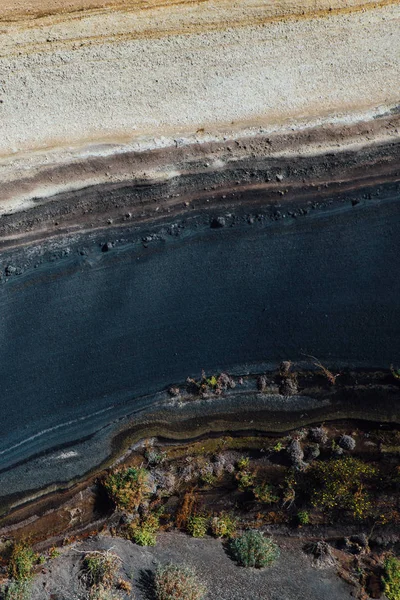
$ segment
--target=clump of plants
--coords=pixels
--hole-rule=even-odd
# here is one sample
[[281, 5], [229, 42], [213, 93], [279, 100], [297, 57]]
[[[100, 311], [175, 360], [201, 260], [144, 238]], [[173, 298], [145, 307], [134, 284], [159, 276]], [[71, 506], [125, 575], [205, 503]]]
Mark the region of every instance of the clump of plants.
[[156, 571], [155, 576], [155, 595], [157, 600], [203, 600], [207, 590], [198, 577], [193, 569], [187, 566], [172, 564], [164, 566], [159, 566]]
[[347, 457], [313, 463], [310, 472], [313, 483], [311, 499], [313, 505], [329, 511], [337, 509], [344, 509], [352, 511], [354, 517], [363, 518], [368, 515], [371, 505], [365, 485], [376, 473], [376, 468], [352, 457]]
[[5, 600], [30, 600], [31, 596], [31, 582], [27, 580], [23, 580], [19, 581], [12, 580], [5, 588], [2, 588], [2, 593], [1, 598]]
[[10, 579], [9, 583], [4, 587], [2, 587], [2, 597], [5, 600], [29, 600], [31, 593], [31, 582], [34, 572], [34, 567], [38, 562], [40, 557], [33, 550], [25, 541], [19, 541], [14, 544], [12, 549], [8, 567], [8, 572]]
[[237, 464], [237, 472], [235, 476], [238, 482], [238, 486], [239, 490], [244, 491], [249, 488], [253, 486], [254, 482], [254, 474], [250, 468], [250, 459], [247, 457], [242, 457]]
[[33, 576], [34, 565], [37, 562], [38, 556], [26, 542], [21, 541], [15, 543], [12, 550], [8, 567], [8, 571], [10, 578], [16, 581], [29, 581]]
[[207, 377], [203, 369], [201, 379], [198, 381], [192, 378], [187, 378], [188, 392], [197, 394], [203, 397], [207, 397], [210, 395], [220, 395], [225, 390], [236, 387], [236, 384], [232, 377], [225, 373], [221, 373], [219, 376], [215, 375]]
[[203, 538], [207, 533], [209, 522], [209, 518], [203, 515], [192, 515], [189, 519], [187, 525], [187, 530], [189, 534], [193, 537], [198, 538]]
[[400, 600], [400, 560], [394, 556], [390, 556], [385, 559], [384, 565], [384, 570], [385, 572], [382, 578], [383, 587], [388, 600]]
[[237, 525], [237, 519], [231, 514], [224, 512], [219, 513], [221, 514], [213, 516], [210, 521], [210, 526], [212, 534], [216, 537], [220, 538], [224, 537], [231, 538], [236, 533]]
[[101, 584], [94, 586], [90, 589], [89, 594], [88, 600], [123, 600], [124, 596], [123, 596], [118, 592], [112, 589], [108, 588]]
[[158, 512], [149, 512], [129, 524], [128, 531], [128, 537], [140, 546], [156, 546], [156, 535], [160, 527], [160, 516]]
[[253, 490], [254, 495], [257, 500], [265, 504], [271, 504], [275, 503], [279, 501], [279, 496], [277, 495], [273, 486], [267, 483], [262, 483], [262, 484], [255, 486]]
[[153, 448], [147, 448], [145, 451], [145, 457], [147, 460], [149, 465], [152, 466], [156, 466], [161, 464], [165, 461], [167, 454], [165, 451], [159, 452]]
[[130, 512], [134, 512], [148, 495], [150, 491], [149, 480], [149, 475], [147, 470], [141, 467], [129, 467], [131, 468], [116, 471], [108, 476], [104, 482], [104, 486], [109, 496], [120, 510], [124, 510]]
[[94, 551], [86, 554], [83, 560], [83, 569], [86, 581], [89, 587], [96, 587], [100, 586], [105, 589], [110, 589], [114, 584], [117, 572], [120, 564], [120, 560], [118, 556], [112, 552], [108, 551], [101, 552], [99, 551]]
[[297, 513], [297, 520], [300, 526], [301, 525], [308, 525], [310, 522], [310, 516], [309, 512], [305, 510], [302, 510]]
[[279, 556], [280, 552], [278, 546], [271, 538], [265, 537], [262, 532], [253, 530], [247, 530], [239, 536], [235, 538], [231, 541], [230, 548], [233, 556], [238, 563], [245, 567], [249, 567], [262, 568], [271, 565]]

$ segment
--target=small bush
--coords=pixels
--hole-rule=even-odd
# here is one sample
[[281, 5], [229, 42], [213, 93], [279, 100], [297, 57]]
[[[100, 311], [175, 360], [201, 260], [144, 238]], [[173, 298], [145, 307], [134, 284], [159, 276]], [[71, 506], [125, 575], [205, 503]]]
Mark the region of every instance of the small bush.
[[217, 479], [215, 475], [211, 472], [204, 470], [200, 475], [200, 479], [201, 483], [208, 485], [213, 485], [216, 481]]
[[38, 558], [32, 548], [22, 541], [14, 544], [11, 555], [8, 567], [8, 571], [10, 578], [19, 581], [28, 580], [32, 578], [34, 565]]
[[202, 600], [206, 593], [206, 589], [199, 580], [193, 569], [189, 567], [171, 564], [166, 566], [161, 566], [157, 568], [155, 576], [155, 592], [157, 600]]
[[237, 527], [237, 519], [228, 513], [222, 513], [213, 517], [210, 522], [211, 530], [214, 536], [219, 537], [226, 537], [230, 538], [235, 534]]
[[87, 580], [89, 586], [100, 586], [106, 589], [110, 588], [113, 586], [119, 566], [119, 557], [115, 554], [109, 551], [103, 552], [91, 552], [85, 555], [83, 567]]
[[146, 449], [145, 454], [145, 456], [150, 466], [156, 466], [161, 464], [165, 461], [167, 454], [165, 451], [161, 452], [157, 452], [156, 450], [152, 449]]
[[156, 546], [156, 533], [158, 532], [160, 525], [159, 515], [156, 513], [149, 513], [140, 519], [133, 522], [129, 525], [128, 532], [129, 538], [139, 545], [144, 546]]
[[280, 552], [278, 547], [272, 539], [264, 537], [263, 533], [258, 531], [248, 530], [238, 537], [232, 540], [231, 545], [231, 550], [234, 557], [241, 566], [260, 568], [268, 566], [274, 562], [279, 556]]
[[118, 508], [124, 510], [131, 512], [135, 511], [150, 491], [148, 480], [148, 472], [142, 467], [138, 468], [132, 467], [125, 470], [115, 472], [109, 475], [105, 481], [104, 486], [108, 494]]
[[89, 592], [88, 600], [123, 600], [123, 596], [118, 592], [109, 588], [108, 588], [101, 584], [99, 584], [92, 587]]
[[309, 511], [304, 510], [303, 511], [299, 511], [297, 514], [297, 519], [299, 524], [302, 525], [306, 525], [310, 523], [310, 516], [308, 512]]
[[50, 559], [54, 559], [60, 556], [61, 554], [60, 550], [55, 547], [51, 547], [48, 552], [49, 557]]
[[388, 599], [389, 600], [400, 600], [400, 560], [393, 556], [389, 556], [385, 561], [384, 566], [385, 574], [382, 579], [385, 593]]
[[30, 600], [31, 596], [31, 582], [27, 580], [22, 580], [20, 581], [11, 581], [5, 589], [3, 589], [3, 594], [1, 597], [5, 600]]
[[189, 519], [187, 526], [187, 530], [191, 536], [197, 538], [201, 538], [206, 535], [209, 523], [209, 519], [207, 517], [200, 515], [192, 515]]
[[238, 482], [238, 486], [239, 490], [244, 491], [249, 488], [253, 486], [254, 482], [254, 473], [250, 469], [250, 459], [247, 457], [241, 457], [237, 463], [238, 471], [235, 476]]
[[265, 483], [255, 487], [253, 491], [255, 498], [259, 501], [266, 504], [272, 504], [278, 502], [279, 498], [274, 491], [274, 488], [269, 484]]
[[243, 457], [243, 456], [238, 460], [237, 465], [238, 469], [240, 470], [244, 470], [248, 469], [250, 465], [250, 461], [249, 457]]
[[132, 584], [129, 582], [123, 579], [120, 579], [117, 585], [118, 589], [126, 593], [127, 594], [132, 594]]

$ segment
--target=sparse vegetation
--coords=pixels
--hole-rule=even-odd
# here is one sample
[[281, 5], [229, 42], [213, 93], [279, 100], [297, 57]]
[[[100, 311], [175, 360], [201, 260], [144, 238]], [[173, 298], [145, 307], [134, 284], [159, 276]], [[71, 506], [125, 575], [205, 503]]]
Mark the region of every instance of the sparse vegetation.
[[91, 587], [98, 587], [100, 586], [105, 589], [110, 589], [114, 584], [117, 572], [118, 572], [120, 561], [119, 557], [111, 551], [105, 551], [103, 552], [90, 552], [85, 555], [83, 562], [83, 569], [87, 583]]
[[312, 504], [329, 511], [337, 509], [346, 509], [352, 511], [354, 517], [360, 518], [364, 518], [367, 514], [370, 508], [370, 502], [367, 490], [365, 488], [365, 482], [372, 478], [376, 472], [375, 468], [357, 459], [349, 457], [313, 463], [310, 472], [311, 477], [314, 481], [314, 487], [312, 491]]
[[166, 452], [158, 452], [152, 448], [148, 448], [145, 452], [145, 457], [147, 460], [149, 465], [152, 466], [160, 465], [161, 464], [165, 461], [166, 457]]
[[270, 565], [278, 558], [280, 553], [277, 545], [271, 538], [265, 537], [263, 533], [259, 531], [247, 530], [239, 536], [231, 541], [231, 550], [234, 557], [240, 565], [247, 567], [263, 568]]
[[279, 496], [276, 494], [273, 486], [267, 483], [263, 483], [255, 487], [253, 491], [255, 498], [259, 501], [265, 504], [271, 504], [275, 503], [279, 501]]
[[388, 600], [400, 600], [400, 559], [394, 556], [390, 556], [385, 559], [384, 565], [384, 569], [385, 573], [382, 580], [384, 586], [384, 590]]
[[155, 593], [157, 600], [202, 600], [207, 592], [205, 586], [201, 583], [193, 569], [187, 566], [183, 566], [171, 564], [164, 566], [159, 566], [156, 571], [155, 576]]
[[339, 377], [341, 373], [334, 374], [326, 367], [315, 357], [311, 355], [304, 355], [313, 360], [314, 367], [315, 366], [320, 369], [320, 371], [328, 381], [331, 385], [335, 385], [337, 377]]
[[201, 379], [198, 381], [189, 377], [187, 378], [188, 392], [197, 394], [203, 397], [207, 397], [210, 395], [220, 395], [223, 391], [236, 386], [234, 380], [227, 373], [222, 373], [218, 376], [214, 375], [207, 377], [203, 369]]
[[101, 584], [92, 587], [89, 592], [88, 600], [123, 600], [123, 598], [119, 592], [115, 590], [108, 588]]

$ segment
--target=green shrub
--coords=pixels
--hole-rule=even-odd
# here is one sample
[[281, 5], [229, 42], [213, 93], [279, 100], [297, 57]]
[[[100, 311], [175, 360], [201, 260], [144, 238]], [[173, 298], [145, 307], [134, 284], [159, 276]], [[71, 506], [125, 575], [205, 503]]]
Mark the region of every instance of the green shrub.
[[300, 525], [305, 525], [309, 524], [310, 520], [310, 516], [308, 512], [309, 511], [304, 510], [303, 511], [299, 511], [297, 514], [297, 519]]
[[115, 554], [109, 551], [102, 552], [90, 552], [84, 556], [83, 567], [87, 579], [88, 585], [92, 587], [96, 586], [100, 586], [107, 589], [113, 586], [117, 572], [119, 568], [119, 557]]
[[238, 462], [237, 465], [238, 470], [235, 476], [238, 482], [238, 486], [239, 490], [244, 491], [249, 488], [253, 486], [254, 482], [254, 474], [250, 468], [250, 459], [247, 457], [241, 457]]
[[48, 552], [48, 555], [50, 559], [54, 559], [60, 556], [61, 554], [60, 550], [59, 549], [55, 547], [51, 547]]
[[190, 567], [171, 564], [166, 566], [159, 566], [156, 571], [155, 576], [155, 593], [157, 600], [202, 600], [206, 593], [206, 589], [200, 581], [194, 571]]
[[309, 472], [314, 488], [312, 491], [312, 504], [327, 510], [333, 510], [338, 508], [351, 510], [354, 516], [360, 518], [364, 518], [370, 509], [370, 503], [368, 494], [365, 488], [365, 482], [374, 476], [376, 472], [375, 468], [359, 460], [352, 457], [334, 459], [324, 462], [315, 462], [312, 466]]
[[213, 517], [210, 522], [211, 530], [214, 536], [219, 537], [226, 537], [230, 538], [235, 534], [237, 527], [237, 519], [228, 513], [223, 512]]
[[37, 556], [31, 547], [23, 541], [14, 544], [11, 554], [10, 561], [8, 567], [8, 571], [10, 578], [19, 581], [28, 580], [32, 578], [34, 565], [37, 560]]
[[160, 525], [160, 516], [156, 513], [149, 513], [142, 518], [132, 522], [129, 526], [128, 531], [129, 538], [139, 545], [144, 546], [156, 546], [156, 533], [158, 532]]
[[104, 486], [108, 494], [118, 508], [124, 510], [131, 512], [135, 511], [150, 491], [148, 480], [148, 474], [147, 470], [141, 467], [140, 468], [130, 467], [130, 468], [112, 473], [108, 476], [104, 482]]
[[243, 457], [243, 456], [238, 460], [237, 465], [238, 469], [241, 470], [247, 470], [250, 465], [250, 461], [249, 457]]
[[258, 501], [267, 504], [271, 504], [275, 503], [279, 501], [279, 496], [277, 496], [272, 485], [264, 483], [263, 484], [256, 486], [253, 491], [254, 495]]
[[5, 600], [30, 600], [31, 596], [31, 582], [27, 580], [23, 580], [19, 581], [11, 581], [3, 591], [3, 595], [1, 597]]
[[279, 548], [271, 538], [264, 537], [263, 533], [258, 531], [248, 530], [236, 538], [231, 541], [231, 550], [234, 557], [241, 566], [260, 568], [268, 566], [278, 558], [280, 553]]
[[216, 477], [213, 473], [207, 472], [200, 474], [200, 479], [201, 483], [208, 485], [212, 485], [216, 482], [217, 478]]
[[400, 560], [393, 556], [389, 556], [385, 561], [384, 566], [385, 574], [382, 579], [385, 593], [388, 599], [389, 600], [400, 600]]
[[193, 515], [188, 519], [187, 529], [189, 533], [193, 537], [197, 538], [201, 538], [206, 535], [209, 523], [209, 519], [202, 515]]

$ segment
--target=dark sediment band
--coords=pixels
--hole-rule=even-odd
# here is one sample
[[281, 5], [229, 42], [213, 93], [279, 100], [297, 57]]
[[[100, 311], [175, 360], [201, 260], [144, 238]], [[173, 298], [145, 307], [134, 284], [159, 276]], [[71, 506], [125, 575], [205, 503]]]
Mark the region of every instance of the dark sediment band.
[[[304, 362], [304, 354], [313, 354], [329, 366], [364, 370], [387, 367], [400, 361], [400, 281], [397, 274], [400, 243], [398, 145], [392, 144], [352, 152], [315, 156], [269, 158], [243, 157], [227, 170], [200, 169], [200, 162], [175, 180], [156, 184], [135, 182], [99, 187], [62, 195], [21, 214], [4, 216], [0, 223], [2, 230], [2, 281], [0, 285], [0, 372], [3, 413], [1, 425], [0, 464], [4, 511], [30, 497], [37, 497], [37, 469], [47, 491], [71, 484], [102, 465], [109, 464], [128, 444], [152, 435], [186, 439], [211, 432], [242, 430], [280, 431], [324, 419], [357, 418], [398, 423], [398, 388], [392, 381], [388, 389], [385, 377], [359, 395], [348, 392], [340, 399], [330, 401], [330, 392], [302, 393], [297, 405], [281, 396], [271, 397], [242, 393], [222, 400], [153, 408], [155, 400], [165, 402], [159, 390], [201, 372], [234, 371], [244, 374], [275, 366], [284, 358]], [[56, 218], [59, 225], [48, 228]]]

